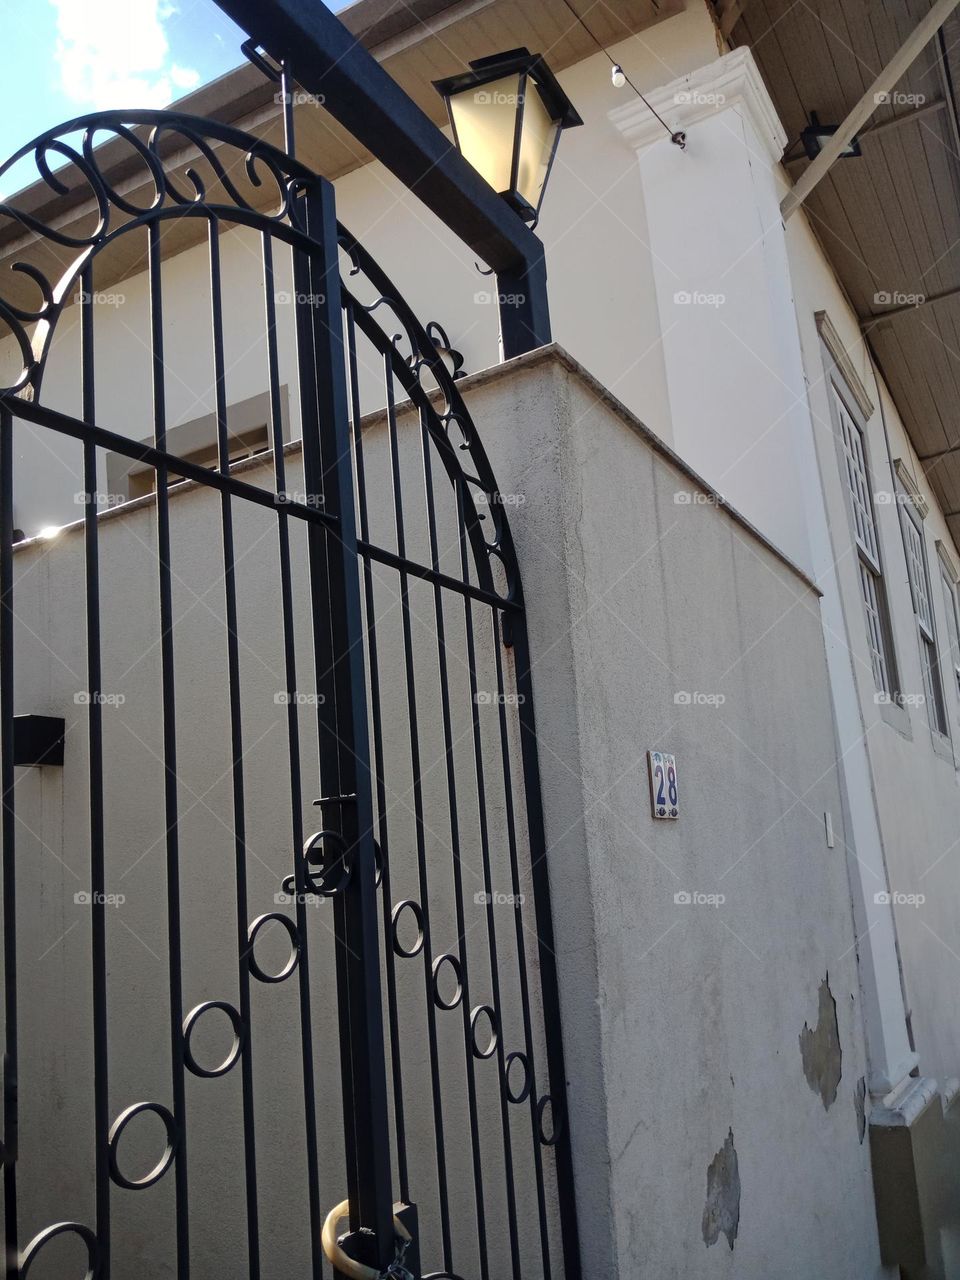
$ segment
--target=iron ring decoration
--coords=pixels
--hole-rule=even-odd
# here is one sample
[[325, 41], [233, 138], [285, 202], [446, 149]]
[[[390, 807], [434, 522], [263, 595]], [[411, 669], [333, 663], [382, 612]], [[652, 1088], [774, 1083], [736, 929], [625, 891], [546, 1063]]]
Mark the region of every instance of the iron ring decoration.
[[[239, 1012], [229, 1003], [217, 999], [200, 1003], [187, 1015], [183, 1025], [183, 1051], [185, 1064], [190, 1071], [201, 1078], [215, 1078], [226, 1074], [236, 1063], [240, 1056], [245, 1034], [245, 1029]], [[225, 1013], [231, 1024], [234, 1037], [233, 1044], [227, 1055], [219, 1065], [213, 1068], [207, 1068], [200, 1065], [193, 1054], [190, 1041], [194, 1026], [202, 1015], [210, 1009], [218, 1009]]]
[[[479, 1005], [471, 1012], [470, 1023], [472, 1054], [478, 1059], [483, 1060], [491, 1058], [496, 1050], [499, 1038], [499, 1033], [495, 1011], [488, 1005]], [[479, 1020], [485, 1013], [490, 1025], [490, 1040], [485, 1048], [481, 1048], [477, 1040], [477, 1033]]]
[[[514, 1051], [509, 1054], [505, 1060], [503, 1077], [505, 1093], [509, 1102], [516, 1104], [523, 1103], [530, 1094], [532, 1083], [529, 1059], [525, 1053]], [[514, 1062], [521, 1062], [524, 1073], [522, 1090], [518, 1093], [513, 1093], [510, 1082], [510, 1073]]]
[[[446, 953], [439, 956], [434, 960], [432, 968], [433, 988], [433, 996], [435, 1004], [442, 1010], [451, 1011], [458, 1007], [463, 997], [463, 970], [459, 959], [451, 953]], [[456, 992], [449, 1002], [442, 997], [439, 985], [439, 976], [445, 964], [450, 966], [453, 971], [457, 981]]]
[[[247, 959], [249, 968], [254, 977], [265, 983], [278, 983], [283, 981], [293, 973], [299, 963], [301, 947], [300, 935], [294, 922], [280, 913], [270, 912], [257, 917], [249, 926]], [[291, 945], [291, 955], [284, 967], [277, 974], [271, 974], [262, 969], [255, 957], [255, 942], [260, 931], [270, 920], [279, 922], [288, 935]]]
[[[552, 1097], [548, 1094], [539, 1099], [536, 1110], [538, 1134], [541, 1144], [548, 1147], [555, 1145], [562, 1131], [563, 1125], [563, 1116], [562, 1109], [556, 1108]], [[550, 1106], [553, 1129], [550, 1138], [546, 1136], [543, 1123], [544, 1115], [547, 1105]]]
[[[336, 1273], [341, 1274], [349, 1280], [380, 1280], [384, 1273], [380, 1270], [358, 1262], [347, 1255], [339, 1243], [337, 1237], [337, 1226], [350, 1212], [349, 1200], [344, 1200], [331, 1210], [324, 1222], [322, 1230], [321, 1241], [324, 1253]], [[409, 1242], [411, 1238], [410, 1233], [399, 1218], [394, 1216], [394, 1228], [399, 1239]]]
[[35, 1258], [46, 1243], [57, 1236], [65, 1234], [76, 1234], [84, 1243], [87, 1250], [87, 1269], [83, 1280], [95, 1280], [100, 1271], [100, 1247], [95, 1233], [88, 1227], [82, 1224], [68, 1221], [53, 1224], [42, 1230], [30, 1241], [22, 1252], [19, 1268], [19, 1275], [25, 1279]]
[[[170, 1111], [160, 1104], [151, 1102], [139, 1102], [125, 1109], [115, 1120], [108, 1134], [110, 1175], [114, 1182], [125, 1189], [142, 1190], [154, 1185], [168, 1170], [174, 1159], [178, 1138], [177, 1126]], [[147, 1112], [157, 1115], [163, 1123], [166, 1134], [166, 1147], [157, 1164], [143, 1177], [136, 1179], [128, 1178], [119, 1168], [117, 1152], [120, 1138], [127, 1125], [138, 1115]]]
[[[398, 903], [394, 908], [391, 915], [392, 931], [392, 943], [394, 951], [401, 958], [414, 958], [422, 951], [424, 943], [424, 921], [422, 909], [414, 899], [405, 899]], [[399, 924], [401, 916], [404, 910], [409, 910], [415, 919], [419, 934], [411, 948], [405, 948], [400, 940], [399, 931]]]
[[318, 874], [322, 877], [322, 872], [311, 871], [311, 855], [319, 849], [322, 853], [325, 842], [329, 840], [339, 845], [343, 851], [347, 845], [339, 832], [329, 829], [322, 829], [307, 839], [302, 850], [304, 884], [307, 889], [323, 897], [334, 897], [345, 890], [352, 876], [352, 865], [341, 855], [341, 866], [339, 875], [332, 887], [327, 887], [323, 878], [317, 879]]

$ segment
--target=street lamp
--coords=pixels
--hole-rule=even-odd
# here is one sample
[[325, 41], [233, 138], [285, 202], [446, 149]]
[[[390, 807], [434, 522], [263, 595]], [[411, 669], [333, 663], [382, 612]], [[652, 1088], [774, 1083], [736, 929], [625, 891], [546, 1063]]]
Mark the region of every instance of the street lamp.
[[521, 48], [471, 61], [469, 71], [433, 83], [446, 103], [456, 146], [461, 154], [526, 222], [536, 222], [562, 130], [583, 122], [542, 57]]

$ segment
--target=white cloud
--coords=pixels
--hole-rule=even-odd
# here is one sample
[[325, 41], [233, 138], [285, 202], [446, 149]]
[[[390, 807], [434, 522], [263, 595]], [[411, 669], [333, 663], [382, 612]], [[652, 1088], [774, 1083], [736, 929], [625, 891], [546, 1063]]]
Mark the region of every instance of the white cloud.
[[166, 105], [182, 91], [195, 87], [201, 78], [196, 70], [169, 62], [169, 45], [163, 23], [176, 10], [162, 0], [85, 0], [49, 0], [57, 14], [57, 44], [55, 53], [62, 92], [82, 110], [103, 110], [122, 107], [158, 108]]

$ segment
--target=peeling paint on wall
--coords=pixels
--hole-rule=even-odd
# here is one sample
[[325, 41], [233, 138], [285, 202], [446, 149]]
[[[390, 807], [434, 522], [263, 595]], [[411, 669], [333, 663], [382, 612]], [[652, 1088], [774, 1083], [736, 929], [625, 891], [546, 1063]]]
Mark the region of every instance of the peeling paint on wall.
[[805, 1021], [799, 1037], [799, 1044], [805, 1077], [812, 1090], [820, 1094], [825, 1110], [835, 1101], [841, 1076], [841, 1052], [835, 999], [830, 991], [828, 973], [820, 985], [818, 995], [818, 1021], [815, 1029], [811, 1030]]
[[865, 1108], [866, 1090], [865, 1077], [861, 1076], [856, 1083], [854, 1095], [854, 1103], [856, 1112], [859, 1141], [862, 1146], [866, 1130], [866, 1115]]
[[707, 1175], [707, 1193], [702, 1222], [702, 1235], [707, 1248], [716, 1243], [722, 1231], [732, 1251], [739, 1227], [741, 1189], [738, 1166], [738, 1160], [731, 1128], [722, 1146], [708, 1166]]

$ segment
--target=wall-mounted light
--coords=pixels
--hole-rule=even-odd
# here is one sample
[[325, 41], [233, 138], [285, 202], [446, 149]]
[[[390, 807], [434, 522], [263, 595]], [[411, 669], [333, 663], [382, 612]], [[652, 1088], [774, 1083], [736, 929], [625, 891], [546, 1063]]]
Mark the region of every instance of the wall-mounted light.
[[582, 124], [582, 120], [540, 55], [532, 55], [524, 47], [470, 62], [471, 70], [433, 83], [447, 104], [447, 109], [456, 145], [463, 156], [526, 222], [537, 220], [562, 129]]
[[[839, 126], [821, 124], [816, 112], [810, 112], [810, 124], [801, 132], [801, 140], [808, 158], [812, 160], [818, 155], [827, 141], [836, 133]], [[841, 158], [858, 157], [862, 154], [858, 137], [854, 137], [840, 153]]]

